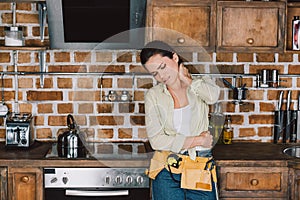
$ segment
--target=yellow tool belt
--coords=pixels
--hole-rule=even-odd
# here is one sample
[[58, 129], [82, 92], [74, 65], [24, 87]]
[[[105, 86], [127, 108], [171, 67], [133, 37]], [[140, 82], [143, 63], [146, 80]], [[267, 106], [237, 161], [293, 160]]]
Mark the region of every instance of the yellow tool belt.
[[173, 154], [169, 151], [156, 151], [151, 159], [150, 166], [146, 173], [151, 179], [155, 179], [159, 172], [165, 168], [171, 172], [169, 173], [181, 174], [181, 188], [200, 190], [211, 191], [212, 189], [212, 184], [211, 177], [215, 183], [217, 182], [216, 169], [212, 157], [198, 157], [194, 160], [190, 159], [190, 157], [186, 155], [176, 154], [180, 159], [178, 166], [174, 167], [170, 166], [169, 162], [170, 158]]

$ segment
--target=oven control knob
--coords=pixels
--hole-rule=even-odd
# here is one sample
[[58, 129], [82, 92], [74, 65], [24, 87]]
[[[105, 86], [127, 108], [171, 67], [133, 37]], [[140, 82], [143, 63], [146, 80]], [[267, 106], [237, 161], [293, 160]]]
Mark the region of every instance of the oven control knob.
[[143, 182], [144, 181], [142, 176], [137, 176], [136, 180], [138, 184], [142, 184]]
[[118, 175], [115, 179], [116, 184], [121, 184], [122, 182], [122, 178], [119, 176]]
[[107, 176], [105, 178], [105, 184], [110, 184], [111, 179], [109, 178], [111, 177]]
[[68, 181], [68, 178], [67, 177], [63, 177], [62, 180], [62, 181], [65, 185]]
[[53, 183], [57, 182], [58, 179], [55, 177], [53, 177], [50, 181], [50, 183]]
[[132, 184], [133, 180], [132, 176], [127, 176], [126, 179], [126, 183], [128, 184]]

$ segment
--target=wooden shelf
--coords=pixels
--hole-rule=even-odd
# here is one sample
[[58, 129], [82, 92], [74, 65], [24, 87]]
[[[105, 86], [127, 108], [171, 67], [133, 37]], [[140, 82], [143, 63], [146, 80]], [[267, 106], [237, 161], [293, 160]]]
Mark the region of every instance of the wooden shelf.
[[49, 49], [49, 47], [47, 46], [40, 46], [42, 47], [35, 46], [29, 47], [31, 46], [0, 46], [0, 50], [17, 50], [30, 51], [45, 50]]

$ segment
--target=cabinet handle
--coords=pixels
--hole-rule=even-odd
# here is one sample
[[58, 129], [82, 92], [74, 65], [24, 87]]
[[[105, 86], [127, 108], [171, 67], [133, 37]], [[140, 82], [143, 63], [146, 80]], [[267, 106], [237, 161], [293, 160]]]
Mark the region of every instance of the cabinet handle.
[[259, 181], [256, 179], [252, 179], [250, 182], [251, 185], [254, 186], [258, 185]]
[[29, 181], [29, 177], [27, 176], [23, 176], [21, 179], [22, 182], [27, 183]]
[[181, 44], [185, 43], [185, 39], [181, 37], [177, 39], [177, 41], [180, 45]]
[[247, 43], [252, 45], [254, 43], [254, 39], [252, 38], [248, 38], [246, 41]]

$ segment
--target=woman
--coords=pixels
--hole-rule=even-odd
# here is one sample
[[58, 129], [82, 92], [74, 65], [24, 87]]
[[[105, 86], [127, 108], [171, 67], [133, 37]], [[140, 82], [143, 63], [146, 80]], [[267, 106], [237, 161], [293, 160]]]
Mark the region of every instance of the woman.
[[[151, 162], [149, 173], [149, 177], [153, 179], [152, 186], [153, 200], [181, 200], [185, 199], [206, 200], [212, 200], [216, 199], [215, 185], [212, 180], [216, 181], [215, 169], [211, 153], [212, 143], [212, 136], [208, 130], [209, 119], [208, 121], [209, 104], [213, 104], [218, 100], [220, 91], [219, 87], [208, 77], [204, 76], [200, 78], [193, 79], [189, 73], [187, 68], [183, 65], [180, 57], [169, 45], [161, 41], [154, 41], [147, 44], [142, 50], [140, 56], [142, 65], [152, 74], [159, 84], [149, 89], [145, 97], [146, 128], [149, 141], [153, 149], [156, 150]], [[211, 178], [211, 174], [215, 175]]]

